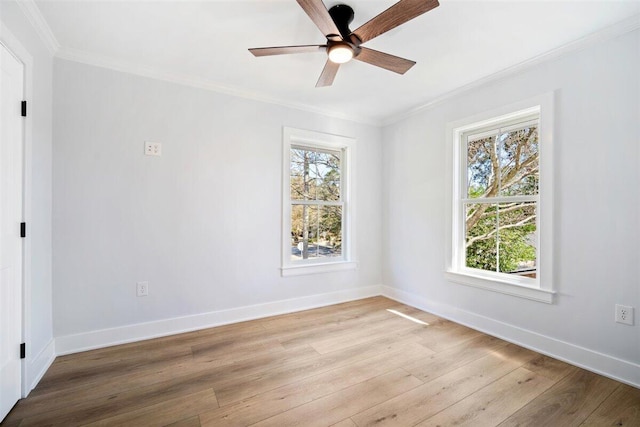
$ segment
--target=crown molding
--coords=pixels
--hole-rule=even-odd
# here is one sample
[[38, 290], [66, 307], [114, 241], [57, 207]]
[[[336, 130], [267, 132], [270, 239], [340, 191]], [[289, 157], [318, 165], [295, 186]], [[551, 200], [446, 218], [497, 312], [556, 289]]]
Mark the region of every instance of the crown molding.
[[34, 0], [16, 0], [16, 3], [26, 16], [40, 38], [51, 55], [54, 56], [60, 48], [60, 44], [53, 33], [51, 29]]
[[272, 104], [330, 117], [378, 127], [381, 122], [369, 117], [346, 114], [280, 99], [230, 86], [221, 85], [212, 81], [183, 74], [170, 73], [148, 67], [141, 66], [112, 58], [88, 52], [61, 46], [34, 0], [14, 0], [26, 16], [51, 55], [59, 58], [145, 77], [193, 87], [251, 100]]
[[210, 80], [194, 77], [190, 75], [162, 71], [155, 68], [137, 65], [126, 61], [117, 60], [113, 58], [66, 47], [60, 47], [55, 56], [62, 59], [149, 78], [197, 88], [260, 102], [267, 103], [339, 119], [378, 127], [381, 123], [369, 117], [344, 114], [304, 104], [292, 102], [258, 93], [247, 91], [236, 87], [221, 85]]
[[391, 125], [424, 111], [435, 107], [459, 95], [488, 84], [514, 75], [569, 53], [584, 49], [601, 42], [612, 39], [640, 28], [640, 14], [636, 15], [572, 42], [459, 87], [398, 114], [391, 115], [381, 120], [373, 117], [341, 113], [245, 90], [237, 87], [222, 85], [213, 81], [184, 74], [172, 73], [119, 60], [109, 57], [75, 49], [63, 47], [59, 43], [34, 0], [15, 0], [23, 11], [52, 56], [67, 60], [114, 70], [121, 72], [202, 89], [255, 101], [262, 102], [371, 126], [380, 127]]
[[474, 81], [443, 94], [425, 103], [398, 114], [390, 116], [383, 120], [380, 126], [386, 126], [394, 124], [422, 112], [435, 107], [455, 97], [480, 87], [525, 71], [533, 67], [552, 60], [564, 55], [584, 49], [604, 41], [616, 38], [640, 28], [640, 14], [639, 14], [569, 43], [532, 58]]

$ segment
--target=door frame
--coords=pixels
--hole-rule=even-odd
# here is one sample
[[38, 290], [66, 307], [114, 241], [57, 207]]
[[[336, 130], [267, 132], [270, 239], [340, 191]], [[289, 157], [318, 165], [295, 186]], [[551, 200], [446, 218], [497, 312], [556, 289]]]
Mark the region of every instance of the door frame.
[[29, 363], [34, 359], [31, 346], [31, 331], [30, 327], [31, 321], [31, 245], [30, 226], [32, 222], [32, 181], [32, 115], [29, 111], [33, 110], [31, 103], [33, 96], [33, 58], [29, 52], [0, 20], [0, 43], [24, 65], [23, 87], [23, 99], [28, 101], [28, 115], [23, 121], [23, 131], [22, 208], [22, 220], [27, 223], [27, 237], [23, 239], [22, 252], [22, 342], [26, 344], [26, 358], [21, 360], [21, 394], [23, 398], [27, 397], [33, 386], [29, 382]]

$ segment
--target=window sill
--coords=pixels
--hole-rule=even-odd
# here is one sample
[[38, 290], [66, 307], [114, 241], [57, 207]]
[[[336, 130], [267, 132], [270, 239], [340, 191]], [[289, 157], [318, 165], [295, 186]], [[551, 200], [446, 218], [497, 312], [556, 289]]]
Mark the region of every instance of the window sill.
[[282, 277], [324, 273], [338, 271], [353, 270], [357, 269], [357, 262], [351, 261], [339, 261], [341, 262], [305, 264], [282, 267], [281, 268]]
[[470, 274], [450, 271], [444, 272], [447, 280], [460, 284], [488, 290], [509, 295], [515, 296], [545, 303], [552, 305], [555, 292], [543, 289], [508, 282], [495, 279], [490, 279]]

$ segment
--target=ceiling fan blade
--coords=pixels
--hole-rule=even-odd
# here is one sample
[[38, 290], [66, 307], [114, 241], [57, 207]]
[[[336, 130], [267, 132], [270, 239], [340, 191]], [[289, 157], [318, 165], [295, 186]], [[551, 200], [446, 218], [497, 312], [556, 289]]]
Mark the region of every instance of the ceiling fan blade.
[[252, 54], [257, 57], [287, 54], [293, 54], [326, 51], [326, 45], [301, 45], [299, 46], [288, 46], [274, 47], [254, 48], [248, 49]]
[[334, 39], [336, 36], [341, 40], [340, 32], [324, 4], [322, 0], [297, 0], [298, 4], [300, 5], [310, 18], [320, 30], [325, 37]]
[[438, 0], [401, 0], [351, 33], [358, 37], [362, 43], [372, 39], [440, 5]]
[[354, 59], [395, 72], [399, 74], [405, 74], [416, 62], [381, 52], [363, 47], [361, 47], [361, 51]]
[[338, 71], [340, 64], [335, 63], [328, 59], [325, 66], [317, 82], [316, 87], [320, 87], [331, 86]]

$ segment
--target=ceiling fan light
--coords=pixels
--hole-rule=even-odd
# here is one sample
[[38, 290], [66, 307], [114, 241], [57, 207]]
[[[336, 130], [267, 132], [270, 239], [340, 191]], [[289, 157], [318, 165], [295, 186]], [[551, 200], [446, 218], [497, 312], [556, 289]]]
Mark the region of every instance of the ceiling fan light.
[[350, 46], [341, 44], [333, 45], [329, 50], [329, 59], [333, 62], [338, 64], [342, 64], [348, 62], [353, 58], [354, 54], [353, 50]]

